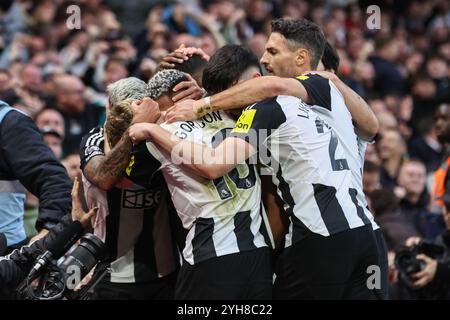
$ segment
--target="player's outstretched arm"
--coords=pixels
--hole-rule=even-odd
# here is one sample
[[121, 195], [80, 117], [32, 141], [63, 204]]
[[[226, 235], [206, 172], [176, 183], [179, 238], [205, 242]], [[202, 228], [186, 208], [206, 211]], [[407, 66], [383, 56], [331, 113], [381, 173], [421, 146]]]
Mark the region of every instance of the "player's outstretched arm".
[[190, 141], [177, 138], [168, 131], [155, 124], [145, 123], [141, 123], [130, 126], [130, 136], [134, 144], [144, 140], [149, 140], [157, 145], [162, 149], [169, 154], [173, 163], [178, 164], [196, 174], [209, 179], [215, 179], [223, 176], [256, 152], [256, 150], [248, 143], [242, 139], [234, 137], [227, 138], [215, 148], [211, 148], [205, 145], [194, 143]]
[[227, 110], [241, 108], [271, 97], [282, 95], [289, 95], [298, 97], [308, 103], [308, 95], [303, 85], [295, 79], [287, 78], [282, 78], [274, 76], [265, 76], [251, 79], [240, 83], [224, 91], [207, 98], [199, 100], [185, 100], [177, 103], [166, 112], [165, 120], [169, 123], [180, 121], [185, 121], [194, 120], [212, 111], [219, 110]]

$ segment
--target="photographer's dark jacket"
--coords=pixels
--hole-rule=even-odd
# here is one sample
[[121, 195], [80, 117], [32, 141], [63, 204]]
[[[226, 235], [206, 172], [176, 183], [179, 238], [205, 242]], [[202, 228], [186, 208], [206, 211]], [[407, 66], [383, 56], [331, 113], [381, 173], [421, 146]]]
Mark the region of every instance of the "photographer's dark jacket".
[[418, 234], [422, 238], [427, 241], [432, 242], [446, 229], [444, 220], [441, 213], [437, 214], [429, 211], [427, 208], [430, 202], [430, 198], [426, 190], [424, 190], [421, 195], [417, 203], [412, 203], [406, 198], [402, 199], [400, 203], [400, 211], [405, 217], [406, 221]]
[[81, 237], [83, 230], [81, 223], [77, 221], [72, 221], [70, 215], [66, 215], [46, 236], [36, 241], [30, 246], [23, 246], [20, 250], [16, 249], [9, 255], [5, 257], [0, 257], [0, 299], [11, 297], [11, 294], [25, 277], [26, 277], [33, 265], [37, 257], [50, 248], [54, 246], [58, 238], [63, 234], [69, 238], [77, 239]]
[[25, 240], [25, 233], [23, 229], [23, 206], [25, 199], [25, 188], [39, 198], [39, 214], [36, 223], [36, 229], [50, 228], [59, 222], [63, 215], [69, 213], [71, 208], [71, 182], [64, 167], [59, 163], [45, 143], [38, 129], [32, 119], [21, 112], [8, 106], [7, 104], [0, 100], [0, 204], [0, 232], [4, 233], [8, 241], [8, 247]]

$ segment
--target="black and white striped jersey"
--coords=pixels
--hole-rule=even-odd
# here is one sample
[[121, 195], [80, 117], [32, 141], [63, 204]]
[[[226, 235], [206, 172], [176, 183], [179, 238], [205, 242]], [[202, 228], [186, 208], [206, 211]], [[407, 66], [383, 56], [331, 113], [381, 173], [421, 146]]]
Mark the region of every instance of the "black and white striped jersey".
[[305, 88], [312, 102], [311, 107], [314, 111], [320, 115], [322, 119], [332, 126], [333, 129], [341, 139], [341, 145], [346, 155], [347, 162], [352, 173], [353, 181], [353, 186], [352, 197], [370, 221], [374, 230], [379, 228], [374, 219], [372, 214], [369, 210], [365, 195], [363, 191], [362, 177], [363, 173], [364, 157], [368, 142], [356, 134], [352, 121], [352, 117], [346, 105], [342, 95], [332, 82], [318, 75], [310, 74], [297, 77]]
[[[168, 275], [174, 271], [176, 266], [176, 251], [172, 239], [169, 218], [169, 211], [171, 207], [170, 198], [163, 176], [158, 170], [160, 163], [148, 153], [144, 142], [134, 148], [131, 156], [131, 160], [121, 179], [114, 187], [107, 191], [103, 191], [90, 183], [83, 177], [86, 199], [90, 206], [98, 205], [99, 209], [94, 226], [94, 233], [104, 241], [108, 250], [108, 259], [111, 269], [111, 282], [122, 283], [133, 283], [151, 280]], [[104, 133], [103, 128], [94, 128], [83, 139], [80, 147], [81, 165], [82, 170], [95, 156], [104, 155]]]
[[327, 236], [346, 230], [362, 226], [370, 223], [354, 196], [354, 187], [352, 173], [339, 134], [308, 105], [298, 98], [287, 96], [280, 96], [264, 100], [247, 108], [242, 114], [230, 136], [235, 136], [246, 140], [257, 148], [260, 161], [264, 164], [269, 164], [274, 183], [278, 189], [278, 193], [284, 202], [284, 208], [290, 219], [289, 230], [286, 236], [285, 246], [289, 246], [303, 239], [311, 232]]
[[[264, 209], [261, 203], [261, 184], [255, 166], [244, 163], [240, 164], [226, 175], [220, 178], [213, 180], [203, 178], [188, 171], [176, 164], [176, 160], [152, 143], [147, 141], [148, 150], [162, 163], [161, 167], [171, 194], [174, 205], [183, 224], [184, 228], [188, 230], [185, 247], [183, 251], [184, 260], [193, 265], [211, 258], [255, 249], [267, 246], [270, 242], [267, 226], [264, 222]], [[213, 112], [195, 121], [181, 122], [160, 125], [180, 139], [187, 139], [198, 144], [205, 144], [213, 147], [220, 143], [227, 134], [234, 127], [235, 121], [223, 112]]]

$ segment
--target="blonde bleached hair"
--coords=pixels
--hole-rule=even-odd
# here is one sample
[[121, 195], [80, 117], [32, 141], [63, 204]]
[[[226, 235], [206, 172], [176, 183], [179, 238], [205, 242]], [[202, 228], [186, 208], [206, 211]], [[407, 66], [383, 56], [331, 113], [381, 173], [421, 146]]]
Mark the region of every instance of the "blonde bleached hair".
[[134, 77], [126, 77], [128, 78], [121, 79], [111, 84], [107, 87], [107, 91], [109, 99], [109, 111], [107, 116], [107, 120], [105, 124], [105, 129], [109, 144], [111, 148], [115, 146], [130, 125], [133, 117], [131, 105], [134, 100], [141, 100], [148, 96], [148, 85], [143, 81]]

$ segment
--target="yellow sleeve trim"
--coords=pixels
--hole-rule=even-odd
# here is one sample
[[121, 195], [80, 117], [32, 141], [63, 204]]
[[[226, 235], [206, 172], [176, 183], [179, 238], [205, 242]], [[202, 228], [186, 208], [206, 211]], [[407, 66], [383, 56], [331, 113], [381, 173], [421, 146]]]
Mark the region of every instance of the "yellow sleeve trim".
[[248, 133], [252, 125], [256, 111], [258, 111], [255, 109], [251, 109], [243, 112], [236, 123], [234, 129], [230, 132], [235, 133]]
[[297, 76], [296, 79], [301, 80], [305, 80], [309, 79], [309, 76], [303, 75], [299, 75], [301, 76]]
[[127, 168], [126, 167], [126, 172], [127, 176], [130, 176], [133, 166], [135, 163], [135, 156], [133, 155], [132, 154], [130, 162]]

